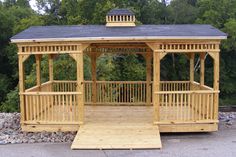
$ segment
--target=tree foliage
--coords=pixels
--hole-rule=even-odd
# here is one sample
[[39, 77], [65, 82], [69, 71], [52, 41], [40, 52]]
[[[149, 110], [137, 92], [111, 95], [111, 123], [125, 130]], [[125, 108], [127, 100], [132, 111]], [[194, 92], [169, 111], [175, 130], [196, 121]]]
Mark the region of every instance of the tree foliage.
[[[66, 25], [89, 24], [105, 24], [105, 15], [110, 9], [117, 8], [129, 8], [136, 14], [137, 24], [210, 24], [220, 29], [228, 34], [228, 39], [224, 41], [221, 46], [221, 56], [220, 87], [221, 91], [220, 98], [220, 102], [225, 105], [236, 104], [236, 81], [236, 51], [236, 0], [173, 0], [169, 2], [168, 0], [80, 0], [36, 0], [39, 11], [33, 11], [29, 4], [29, 0], [5, 0], [0, 2], [0, 110], [11, 112], [17, 110], [18, 106], [18, 88], [17, 49], [15, 45], [9, 43], [11, 36], [22, 31], [30, 26], [41, 25]], [[102, 54], [97, 61], [97, 80], [145, 80], [146, 75], [145, 60], [142, 56], [136, 55], [120, 55]], [[177, 55], [169, 54], [161, 61], [161, 80], [184, 80], [189, 79], [189, 63], [184, 55]], [[55, 79], [76, 79], [76, 66], [74, 60], [67, 55], [61, 55], [55, 59], [54, 63], [55, 75]], [[32, 55], [25, 64], [26, 76], [26, 86], [29, 87], [35, 85], [35, 60]], [[212, 85], [213, 76], [212, 59], [208, 56], [206, 60], [206, 83]], [[89, 57], [85, 56], [84, 61], [85, 80], [91, 79], [91, 67]], [[48, 80], [48, 65], [47, 56], [43, 56], [42, 65], [42, 81]], [[199, 78], [199, 69], [196, 68], [196, 78]], [[195, 59], [197, 63], [198, 55]]]

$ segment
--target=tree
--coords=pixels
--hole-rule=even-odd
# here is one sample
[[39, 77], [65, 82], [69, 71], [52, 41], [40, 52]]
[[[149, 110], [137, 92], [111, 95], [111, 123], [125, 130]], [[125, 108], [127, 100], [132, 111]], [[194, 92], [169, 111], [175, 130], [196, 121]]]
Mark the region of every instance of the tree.
[[[52, 25], [105, 24], [105, 16], [110, 9], [117, 8], [127, 8], [131, 10], [136, 14], [137, 24], [191, 24], [196, 23], [213, 25], [228, 34], [228, 39], [223, 41], [221, 47], [220, 92], [220, 100], [221, 104], [236, 104], [236, 82], [234, 81], [236, 78], [236, 10], [236, 0], [165, 0], [77, 0], [36, 0], [38, 9], [44, 14], [37, 13], [30, 8], [29, 0], [5, 0], [0, 2], [0, 111], [2, 110], [11, 112], [16, 110], [18, 105], [18, 90], [17, 86], [18, 80], [17, 50], [16, 45], [10, 43], [10, 37], [19, 32], [31, 26], [40, 25]], [[98, 80], [145, 80], [145, 60], [140, 55], [116, 55], [104, 54], [99, 57], [97, 61], [97, 74]], [[184, 55], [168, 55], [162, 59], [161, 68], [161, 78], [164, 80], [184, 80], [188, 79], [189, 63]], [[55, 75], [56, 79], [75, 79], [76, 69], [74, 60], [67, 55], [63, 55], [54, 59]], [[33, 55], [26, 62], [25, 67], [26, 75], [26, 86], [28, 87], [35, 84], [35, 60]], [[91, 79], [90, 57], [84, 56], [84, 63], [85, 79]], [[48, 78], [48, 65], [47, 56], [44, 56], [42, 62], [42, 75], [46, 82]], [[213, 76], [212, 60], [209, 55], [206, 60], [206, 76]], [[214, 77], [206, 77], [206, 83], [211, 85]]]
[[24, 7], [29, 8], [30, 8], [29, 0], [17, 0], [16, 3], [17, 6], [24, 8]]
[[235, 80], [236, 76], [236, 61], [235, 63], [236, 57], [236, 22], [235, 20], [236, 16], [236, 1], [234, 0], [230, 1], [226, 0], [206, 0], [208, 1], [203, 0], [199, 0], [197, 3], [197, 7], [199, 8], [199, 13], [198, 17], [196, 21], [198, 23], [205, 23], [210, 24], [218, 28], [227, 33], [228, 33], [228, 39], [224, 41], [223, 42], [221, 46], [221, 56], [220, 83], [220, 87], [221, 91], [220, 96], [220, 100], [221, 104], [236, 104], [236, 98], [235, 100], [236, 91], [234, 87], [236, 86]]
[[198, 11], [198, 9], [186, 0], [173, 0], [168, 7], [169, 11], [169, 15], [170, 23], [175, 24], [189, 24], [194, 23], [197, 17]]

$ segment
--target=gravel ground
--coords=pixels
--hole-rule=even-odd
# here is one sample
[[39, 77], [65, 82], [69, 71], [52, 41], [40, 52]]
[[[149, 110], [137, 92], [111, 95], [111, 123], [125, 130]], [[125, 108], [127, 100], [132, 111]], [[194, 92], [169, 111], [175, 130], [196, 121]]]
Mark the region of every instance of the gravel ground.
[[[27, 143], [67, 143], [67, 142], [71, 143], [73, 141], [74, 137], [76, 134], [76, 132], [52, 132], [54, 133], [46, 132], [33, 133], [31, 132], [22, 132], [20, 128], [20, 114], [18, 113], [0, 113], [0, 144], [6, 144]], [[236, 127], [236, 116], [236, 112], [220, 112], [219, 115], [220, 124], [219, 127], [221, 129], [228, 128], [232, 128]]]
[[0, 157], [20, 157], [18, 156], [27, 157], [236, 157], [236, 124], [234, 121], [231, 126], [225, 123], [221, 121], [219, 131], [210, 133], [181, 133], [161, 134], [161, 139], [163, 147], [162, 149], [154, 149], [132, 150], [70, 150], [71, 143], [43, 143], [21, 144], [12, 144], [0, 145]]
[[74, 137], [76, 134], [76, 132], [40, 132], [36, 133], [30, 132], [22, 132], [20, 126], [20, 114], [18, 113], [0, 113], [0, 144], [5, 144], [28, 143], [43, 143], [41, 142], [52, 143], [71, 142], [73, 141]]

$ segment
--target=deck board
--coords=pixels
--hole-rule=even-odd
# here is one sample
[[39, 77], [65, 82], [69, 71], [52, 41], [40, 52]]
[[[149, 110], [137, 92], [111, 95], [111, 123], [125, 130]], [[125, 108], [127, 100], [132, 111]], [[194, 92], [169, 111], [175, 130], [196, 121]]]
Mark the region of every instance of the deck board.
[[[98, 106], [94, 106], [86, 105], [85, 108], [85, 123], [95, 123], [97, 124], [102, 123], [100, 124], [107, 123], [137, 123], [135, 124], [142, 123], [153, 123], [153, 107], [151, 106], [101, 106], [103, 105]], [[175, 106], [167, 107], [160, 106], [160, 120], [162, 121], [167, 120], [171, 121], [172, 120], [177, 120], [182, 114], [182, 119], [191, 119], [191, 117], [196, 117], [199, 115], [195, 113], [197, 112], [193, 112], [192, 108], [188, 107], [183, 107], [182, 110], [178, 110], [178, 107]], [[75, 108], [74, 106], [68, 111], [69, 110], [63, 107], [64, 106], [60, 106], [56, 105], [49, 109], [49, 113], [54, 113], [50, 115], [53, 117], [49, 120], [51, 121], [70, 122], [72, 118], [74, 122], [78, 122], [78, 112], [75, 114], [73, 114], [69, 111], [74, 111], [77, 106]], [[44, 120], [45, 115], [43, 114], [38, 116], [37, 119], [42, 120]]]

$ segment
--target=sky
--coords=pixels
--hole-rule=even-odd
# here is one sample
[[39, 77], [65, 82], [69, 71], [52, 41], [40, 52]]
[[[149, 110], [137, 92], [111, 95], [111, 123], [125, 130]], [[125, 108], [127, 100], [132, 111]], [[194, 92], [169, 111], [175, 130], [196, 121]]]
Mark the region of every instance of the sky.
[[[36, 1], [34, 0], [30, 0], [30, 2], [29, 2], [33, 10], [34, 9], [35, 11], [39, 11], [38, 10], [36, 6]], [[166, 0], [167, 4], [169, 4], [171, 0]], [[162, 0], [158, 0], [160, 1]]]
[[30, 2], [29, 2], [33, 10], [34, 9], [36, 11], [37, 11], [36, 2], [35, 0], [30, 0]]

